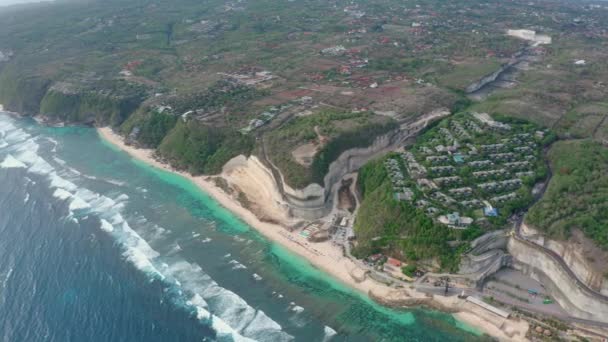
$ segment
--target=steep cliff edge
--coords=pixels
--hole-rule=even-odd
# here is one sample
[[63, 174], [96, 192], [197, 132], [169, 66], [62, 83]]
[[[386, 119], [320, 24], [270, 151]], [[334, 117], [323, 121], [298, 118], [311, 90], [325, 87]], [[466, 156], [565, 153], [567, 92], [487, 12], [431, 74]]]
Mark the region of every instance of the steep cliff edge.
[[592, 289], [607, 296], [608, 294], [608, 252], [605, 251], [598, 247], [579, 230], [574, 230], [571, 237], [565, 241], [559, 241], [548, 238], [536, 230], [523, 223], [521, 230], [521, 234], [527, 239], [554, 252], [561, 257], [578, 278]]
[[[286, 184], [283, 177], [278, 169], [272, 170], [273, 166], [268, 166], [255, 156], [246, 157], [242, 155], [234, 158], [225, 165], [221, 175], [234, 190], [240, 191], [254, 203], [255, 208], [251, 208], [259, 217], [278, 222], [291, 226], [301, 219], [306, 220], [316, 220], [329, 214], [333, 206], [335, 190], [344, 176], [356, 170], [371, 159], [391, 150], [401, 143], [404, 136], [400, 131], [396, 130], [377, 138], [372, 145], [366, 148], [356, 148], [345, 151], [335, 161], [330, 164], [329, 171], [325, 177], [325, 187], [315, 183], [310, 184], [301, 189], [295, 189]], [[278, 171], [278, 177], [274, 176]]]
[[524, 239], [514, 237], [509, 240], [507, 249], [514, 259], [513, 267], [534, 278], [541, 281], [563, 308], [564, 308], [574, 317], [604, 322], [608, 322], [608, 300], [589, 291], [587, 287], [577, 281], [559, 261], [549, 253], [544, 252], [534, 245], [535, 244]]
[[32, 77], [24, 76], [13, 68], [5, 67], [0, 74], [0, 103], [2, 103], [5, 109], [27, 115], [34, 115], [39, 113], [40, 104], [43, 98], [51, 84], [50, 80], [40, 77]]

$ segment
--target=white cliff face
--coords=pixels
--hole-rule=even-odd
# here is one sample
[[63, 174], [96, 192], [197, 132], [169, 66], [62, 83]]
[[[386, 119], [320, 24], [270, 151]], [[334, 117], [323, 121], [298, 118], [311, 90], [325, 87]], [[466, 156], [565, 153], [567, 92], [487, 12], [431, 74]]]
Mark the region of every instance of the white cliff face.
[[589, 239], [584, 236], [582, 232], [578, 231], [573, 231], [571, 238], [566, 241], [558, 241], [550, 239], [541, 234], [536, 230], [524, 224], [521, 226], [521, 233], [529, 240], [535, 243], [551, 250], [560, 256], [579, 279], [592, 289], [605, 295], [608, 295], [608, 279], [606, 275], [608, 271], [608, 252], [602, 250], [598, 247]]
[[534, 278], [543, 283], [553, 296], [557, 302], [573, 316], [578, 318], [596, 320], [604, 322], [608, 322], [608, 300], [602, 299], [587, 290], [573, 279], [563, 267], [552, 257], [536, 248], [530, 243], [513, 238], [510, 238], [507, 248], [514, 259], [513, 267]]
[[241, 155], [230, 160], [223, 168], [222, 177], [228, 182], [232, 189], [242, 192], [247, 197], [251, 204], [250, 210], [260, 218], [280, 223], [288, 226], [293, 224], [290, 213], [290, 209], [283, 199], [271, 171], [255, 156], [246, 157]]
[[244, 193], [256, 207], [255, 212], [276, 221], [293, 223], [299, 219], [308, 220], [315, 220], [330, 214], [333, 204], [333, 197], [343, 177], [357, 170], [372, 159], [397, 148], [404, 143], [405, 139], [415, 135], [432, 121], [450, 115], [449, 111], [442, 109], [425, 114], [412, 123], [404, 125], [399, 129], [378, 137], [371, 146], [363, 148], [356, 148], [345, 151], [336, 160], [330, 164], [328, 172], [324, 178], [324, 186], [314, 183], [308, 185], [301, 189], [295, 189], [288, 185], [279, 170], [274, 172], [255, 156], [246, 157], [242, 156], [235, 157], [225, 165], [221, 176], [235, 188]]
[[549, 44], [552, 42], [552, 38], [547, 35], [540, 35], [535, 32], [536, 31], [524, 29], [518, 29], [514, 30], [512, 29], [507, 30], [507, 35], [532, 42], [536, 45], [545, 44]]

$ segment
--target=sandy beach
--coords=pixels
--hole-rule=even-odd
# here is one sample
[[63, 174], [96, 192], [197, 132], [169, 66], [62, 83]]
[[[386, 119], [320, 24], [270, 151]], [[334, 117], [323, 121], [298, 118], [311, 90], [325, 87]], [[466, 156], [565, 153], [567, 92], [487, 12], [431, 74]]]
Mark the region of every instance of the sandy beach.
[[160, 169], [176, 173], [190, 180], [224, 207], [240, 218], [267, 238], [309, 261], [314, 266], [337, 279], [346, 285], [385, 304], [392, 306], [419, 305], [426, 305], [453, 312], [455, 317], [462, 322], [502, 341], [525, 341], [525, 334], [528, 328], [527, 322], [510, 319], [498, 322], [487, 319], [488, 313], [456, 297], [429, 296], [408, 288], [393, 288], [365, 276], [365, 271], [350, 259], [344, 256], [341, 249], [333, 245], [330, 241], [319, 243], [310, 243], [303, 237], [298, 234], [292, 233], [280, 225], [261, 221], [254, 213], [244, 207], [234, 198], [215, 185], [207, 176], [193, 176], [185, 172], [176, 170], [171, 167], [156, 160], [153, 155], [154, 150], [148, 149], [141, 149], [125, 144], [123, 138], [112, 131], [109, 127], [96, 129], [101, 138], [129, 154], [130, 156]]

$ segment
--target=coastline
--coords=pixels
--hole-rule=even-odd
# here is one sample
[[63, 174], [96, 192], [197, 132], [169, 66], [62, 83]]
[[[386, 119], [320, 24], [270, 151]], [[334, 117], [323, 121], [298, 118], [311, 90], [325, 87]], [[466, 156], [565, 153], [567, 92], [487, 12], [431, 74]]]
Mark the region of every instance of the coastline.
[[124, 139], [107, 127], [96, 129], [100, 138], [128, 154], [133, 158], [160, 169], [178, 174], [188, 179], [221, 205], [268, 239], [295, 254], [305, 259], [312, 265], [338, 280], [350, 288], [384, 305], [397, 308], [423, 305], [443, 311], [450, 312], [459, 321], [502, 341], [526, 341], [525, 334], [529, 325], [524, 321], [515, 321], [511, 319], [507, 321], [495, 322], [488, 318], [486, 312], [456, 297], [429, 296], [413, 289], [401, 288], [393, 288], [365, 276], [365, 271], [354, 262], [343, 255], [342, 250], [334, 246], [329, 242], [316, 243], [312, 244], [298, 234], [291, 233], [281, 225], [262, 221], [251, 211], [243, 206], [234, 198], [215, 185], [208, 176], [194, 176], [186, 172], [177, 170], [166, 164], [160, 162], [154, 158], [154, 149], [141, 149], [125, 144]]

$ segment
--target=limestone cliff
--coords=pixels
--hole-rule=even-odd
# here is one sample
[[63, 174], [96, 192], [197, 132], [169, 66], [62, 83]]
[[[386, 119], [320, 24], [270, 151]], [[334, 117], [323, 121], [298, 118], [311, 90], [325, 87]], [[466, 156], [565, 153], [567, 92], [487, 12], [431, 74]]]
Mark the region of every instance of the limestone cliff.
[[599, 295], [577, 279], [560, 261], [559, 257], [538, 247], [535, 243], [523, 238], [511, 237], [507, 247], [508, 251], [514, 258], [513, 267], [540, 281], [566, 311], [572, 316], [583, 319], [597, 320], [608, 323], [608, 297]]
[[608, 253], [595, 245], [592, 241], [584, 236], [582, 232], [576, 230], [572, 232], [572, 236], [567, 241], [558, 241], [550, 239], [541, 234], [536, 230], [523, 223], [521, 233], [528, 239], [554, 252], [562, 258], [579, 279], [592, 289], [605, 295], [608, 295]]

